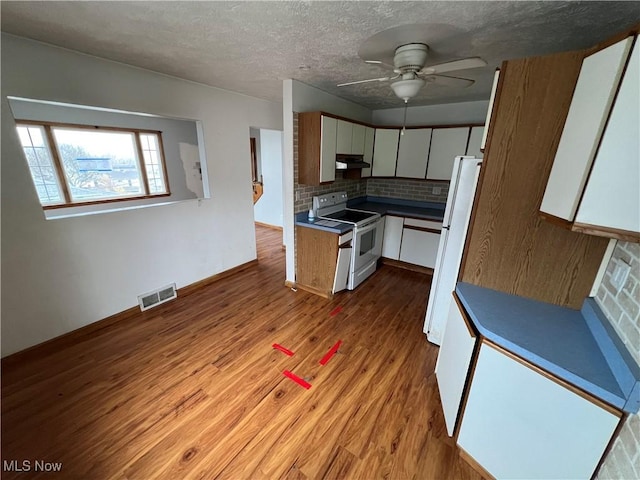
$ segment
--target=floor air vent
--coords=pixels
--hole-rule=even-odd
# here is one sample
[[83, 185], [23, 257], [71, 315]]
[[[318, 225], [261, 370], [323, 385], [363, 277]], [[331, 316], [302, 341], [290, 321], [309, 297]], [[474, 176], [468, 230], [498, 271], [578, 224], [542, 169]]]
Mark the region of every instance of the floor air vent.
[[142, 311], [146, 310], [173, 299], [177, 298], [177, 293], [175, 283], [151, 292], [138, 296], [139, 304]]

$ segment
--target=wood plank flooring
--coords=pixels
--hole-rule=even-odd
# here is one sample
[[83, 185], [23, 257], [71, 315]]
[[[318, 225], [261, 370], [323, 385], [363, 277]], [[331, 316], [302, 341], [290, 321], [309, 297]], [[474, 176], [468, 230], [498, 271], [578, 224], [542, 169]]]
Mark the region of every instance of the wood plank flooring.
[[[160, 307], [111, 326], [67, 348], [2, 370], [2, 461], [30, 461], [30, 472], [2, 472], [2, 479], [51, 478], [78, 479], [361, 479], [482, 479], [459, 457], [453, 440], [447, 438], [434, 373], [437, 348], [426, 341], [422, 327], [430, 276], [385, 266], [354, 292], [339, 293], [332, 301], [301, 291], [296, 292], [284, 287], [284, 257], [281, 232], [258, 226], [258, 265]], [[63, 463], [60, 473], [34, 471], [36, 460]], [[308, 391], [281, 374], [288, 369], [313, 384]], [[318, 362], [338, 339], [343, 345], [324, 367]], [[276, 342], [295, 352], [291, 358], [271, 347]]]

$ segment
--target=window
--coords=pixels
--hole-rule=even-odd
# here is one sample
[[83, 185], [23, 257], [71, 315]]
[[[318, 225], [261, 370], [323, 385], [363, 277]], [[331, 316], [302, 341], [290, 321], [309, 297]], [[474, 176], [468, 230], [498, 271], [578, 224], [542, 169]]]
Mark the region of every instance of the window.
[[160, 132], [118, 128], [18, 122], [17, 129], [34, 184], [41, 203], [45, 209], [96, 203], [169, 195], [169, 191]]

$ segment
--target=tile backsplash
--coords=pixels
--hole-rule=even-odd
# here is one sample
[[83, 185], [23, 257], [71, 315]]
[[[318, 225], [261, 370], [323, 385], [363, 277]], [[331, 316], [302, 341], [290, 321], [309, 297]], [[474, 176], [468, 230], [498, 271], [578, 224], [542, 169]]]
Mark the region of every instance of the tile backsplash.
[[435, 182], [420, 180], [385, 178], [370, 178], [366, 180], [366, 194], [370, 196], [397, 198], [412, 200], [434, 202], [446, 203], [448, 192], [449, 182]]
[[306, 211], [312, 207], [312, 197], [321, 194], [339, 191], [346, 191], [350, 199], [364, 195], [412, 200], [446, 203], [449, 186], [448, 182], [433, 182], [421, 180], [386, 178], [369, 178], [354, 180], [343, 178], [343, 172], [336, 172], [336, 181], [328, 185], [312, 186], [298, 184], [298, 114], [294, 112], [294, 213]]
[[[603, 312], [627, 347], [634, 359], [640, 364], [640, 244], [628, 242], [618, 242], [608, 265], [603, 279], [596, 296], [596, 300]], [[600, 480], [627, 479], [640, 479], [640, 414], [630, 414], [614, 442], [610, 451], [597, 474], [596, 478]], [[631, 266], [631, 272], [624, 286], [617, 292], [611, 283], [611, 276], [618, 262], [623, 262]]]

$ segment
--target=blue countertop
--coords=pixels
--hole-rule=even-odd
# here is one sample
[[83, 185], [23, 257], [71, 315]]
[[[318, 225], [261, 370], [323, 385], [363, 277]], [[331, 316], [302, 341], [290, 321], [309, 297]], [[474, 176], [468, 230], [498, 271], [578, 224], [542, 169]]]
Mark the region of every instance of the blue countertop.
[[640, 369], [609, 324], [593, 299], [587, 299], [580, 311], [517, 296], [465, 283], [457, 283], [456, 293], [478, 332], [487, 339], [535, 365], [580, 388], [598, 398], [626, 412], [634, 413], [640, 411]]
[[318, 218], [312, 221], [308, 219], [308, 212], [302, 212], [295, 215], [295, 225], [300, 226], [312, 228], [327, 231], [341, 235], [350, 231], [353, 230], [353, 225], [345, 223], [339, 223], [338, 225], [331, 227], [320, 225], [315, 222], [322, 220]]
[[399, 199], [380, 197], [367, 196], [354, 199], [348, 202], [348, 207], [358, 209], [377, 212], [383, 215], [393, 215], [410, 217], [428, 220], [442, 221], [444, 216], [445, 203], [427, 202]]
[[[347, 205], [350, 208], [380, 213], [382, 215], [392, 215], [403, 216], [427, 220], [442, 221], [444, 216], [445, 203], [427, 202], [381, 197], [375, 197], [367, 196], [365, 197], [359, 197], [349, 201]], [[343, 224], [333, 227], [329, 227], [317, 224], [318, 219], [311, 221], [308, 220], [308, 213], [305, 211], [295, 215], [295, 224], [298, 225], [328, 231], [335, 233], [342, 234], [352, 230], [352, 226], [347, 224]]]

